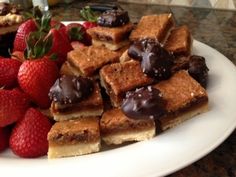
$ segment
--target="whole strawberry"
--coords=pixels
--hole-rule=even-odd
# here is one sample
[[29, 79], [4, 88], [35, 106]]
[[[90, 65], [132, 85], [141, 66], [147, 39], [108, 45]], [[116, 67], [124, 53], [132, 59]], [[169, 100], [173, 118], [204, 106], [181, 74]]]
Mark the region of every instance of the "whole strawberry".
[[4, 150], [8, 147], [10, 134], [10, 127], [6, 127], [2, 128], [0, 126], [0, 152]]
[[25, 41], [30, 32], [33, 32], [37, 30], [38, 28], [36, 23], [34, 19], [30, 19], [20, 25], [17, 31], [14, 42], [14, 46], [13, 50], [16, 51], [24, 51], [26, 48], [26, 43]]
[[67, 36], [66, 36], [58, 30], [54, 28], [50, 30], [46, 38], [48, 38], [50, 36], [51, 39], [52, 37], [52, 45], [50, 51], [46, 54], [49, 55], [55, 55], [56, 60], [55, 60], [59, 67], [60, 66], [63, 64], [67, 57], [67, 53], [72, 50], [72, 47]]
[[33, 108], [29, 108], [26, 113], [23, 119], [17, 123], [15, 127], [14, 127], [10, 137], [10, 147], [15, 154], [21, 157], [30, 158], [42, 156], [47, 154], [48, 148], [48, 146], [47, 135], [52, 126], [48, 118], [41, 113], [37, 110]]
[[4, 127], [17, 121], [23, 117], [25, 113], [25, 112], [29, 106], [29, 101], [26, 95], [19, 90], [18, 89], [10, 90], [6, 90], [0, 89], [0, 127]]
[[9, 88], [15, 86], [17, 83], [17, 76], [19, 68], [21, 64], [21, 62], [13, 59], [7, 59], [3, 58], [5, 59], [0, 59], [0, 87]]
[[18, 74], [18, 82], [22, 90], [29, 95], [33, 102], [35, 102], [39, 107], [44, 108], [48, 108], [50, 105], [50, 100], [48, 96], [49, 91], [52, 85], [53, 85], [59, 74], [58, 68], [57, 67], [55, 63], [48, 58], [49, 57], [43, 56], [45, 57], [34, 59], [30, 59], [25, 61], [20, 67]]

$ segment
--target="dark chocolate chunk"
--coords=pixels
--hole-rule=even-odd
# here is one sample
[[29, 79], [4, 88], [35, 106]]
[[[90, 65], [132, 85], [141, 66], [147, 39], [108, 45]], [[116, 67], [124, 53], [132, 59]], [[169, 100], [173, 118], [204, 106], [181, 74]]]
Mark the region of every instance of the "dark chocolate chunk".
[[205, 62], [205, 58], [201, 56], [194, 55], [190, 57], [189, 63], [189, 67], [188, 71], [191, 76], [197, 81], [198, 81], [205, 89], [207, 84], [208, 72], [209, 70]]
[[170, 53], [161, 46], [157, 41], [149, 39], [142, 39], [144, 40], [137, 41], [132, 44], [128, 50], [128, 55], [132, 58], [137, 60], [141, 60], [141, 66], [143, 70], [144, 73], [153, 78], [157, 80], [159, 80], [168, 79], [171, 75], [171, 70], [173, 63], [174, 59], [174, 55]]
[[9, 3], [1, 2], [0, 3], [0, 15], [3, 15], [1, 16], [8, 14], [10, 11], [10, 4]]
[[119, 10], [109, 10], [105, 12], [99, 17], [98, 16], [98, 20], [97, 22], [99, 26], [110, 27], [115, 27], [122, 26], [128, 23], [129, 22], [129, 18], [128, 13], [127, 11]]
[[128, 117], [136, 119], [154, 118], [158, 118], [163, 115], [166, 111], [165, 106], [166, 108], [166, 101], [162, 96], [161, 92], [157, 89], [150, 86], [146, 87], [145, 87], [138, 89], [134, 91], [127, 92], [126, 95], [125, 99], [123, 101], [121, 108], [124, 114]]
[[87, 97], [92, 93], [93, 89], [93, 82], [89, 79], [81, 77], [79, 77], [63, 75], [63, 76], [56, 80], [56, 81], [52, 87], [51, 88], [49, 94], [50, 99], [55, 102], [58, 102], [62, 104], [71, 104], [80, 102], [82, 100]]

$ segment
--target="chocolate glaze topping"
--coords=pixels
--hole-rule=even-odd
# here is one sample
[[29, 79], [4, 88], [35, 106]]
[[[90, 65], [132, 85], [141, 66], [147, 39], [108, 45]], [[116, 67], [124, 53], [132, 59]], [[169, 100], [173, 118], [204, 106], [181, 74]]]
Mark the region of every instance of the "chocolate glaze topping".
[[189, 63], [189, 67], [188, 71], [191, 76], [196, 80], [205, 88], [207, 84], [208, 72], [209, 70], [205, 62], [205, 58], [201, 56], [194, 55], [190, 57]]
[[141, 66], [143, 70], [143, 72], [149, 76], [154, 78], [158, 80], [168, 79], [170, 77], [171, 73], [171, 68], [173, 64], [174, 56], [162, 47], [157, 41], [148, 39], [144, 39], [136, 42], [131, 45], [128, 51], [128, 55], [132, 58], [137, 60], [141, 60]]
[[155, 118], [157, 118], [161, 116], [166, 112], [165, 108], [166, 104], [166, 101], [162, 96], [161, 92], [157, 89], [150, 86], [146, 87], [145, 89], [145, 87], [129, 92], [126, 93], [126, 97], [123, 101], [121, 108], [124, 114], [128, 117], [136, 119]]
[[142, 61], [140, 60], [142, 60], [143, 50], [142, 42], [138, 41], [136, 41], [129, 47], [128, 51], [128, 55], [132, 58], [138, 60]]
[[56, 81], [54, 84], [51, 88], [49, 94], [50, 99], [55, 102], [58, 102], [62, 104], [71, 104], [80, 102], [82, 100], [87, 97], [92, 93], [93, 89], [93, 82], [89, 79], [81, 77], [77, 77], [73, 76], [63, 75], [63, 76], [56, 80]]
[[98, 22], [97, 22], [99, 26], [110, 27], [115, 27], [122, 26], [126, 24], [130, 21], [128, 14], [128, 12], [127, 11], [117, 10], [109, 10], [105, 12], [99, 17], [98, 18]]

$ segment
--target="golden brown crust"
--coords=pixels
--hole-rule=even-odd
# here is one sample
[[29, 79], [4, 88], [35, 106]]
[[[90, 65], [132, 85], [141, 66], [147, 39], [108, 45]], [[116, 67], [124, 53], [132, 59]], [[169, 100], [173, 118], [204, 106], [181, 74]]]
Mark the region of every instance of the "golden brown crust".
[[197, 102], [192, 103], [192, 105], [183, 109], [180, 110], [173, 113], [170, 113], [161, 118], [158, 119], [159, 126], [162, 131], [163, 131], [167, 129], [172, 128], [189, 119], [197, 115], [208, 111], [209, 110], [208, 105], [208, 101], [207, 103], [205, 99], [205, 101]]
[[208, 100], [208, 96], [206, 90], [196, 81], [186, 72], [188, 71], [181, 70], [173, 75], [169, 80], [165, 80], [153, 86], [160, 90], [163, 95], [163, 99], [167, 100], [167, 104], [166, 108], [168, 112], [175, 112], [186, 107], [188, 107], [192, 105], [191, 103], [196, 102], [199, 100], [203, 100], [200, 102], [207, 102]]
[[114, 106], [119, 106], [125, 93], [126, 92], [135, 89], [135, 88], [144, 86], [152, 83], [153, 79], [148, 77], [143, 73], [139, 62], [132, 60], [134, 61], [130, 61], [122, 63], [116, 63], [104, 66], [100, 71], [100, 77], [102, 84], [106, 89], [106, 91], [109, 95]]
[[120, 27], [112, 27], [114, 28], [106, 27], [102, 27], [100, 26], [88, 29], [87, 31], [88, 33], [92, 38], [93, 39], [100, 41], [104, 41], [109, 42], [115, 44], [120, 42], [128, 38], [128, 37], [130, 33], [133, 28], [133, 24], [131, 23], [129, 23], [125, 25]]
[[69, 145], [80, 143], [90, 143], [98, 141], [100, 138], [99, 122], [99, 118], [97, 117], [89, 117], [87, 118], [82, 118], [80, 119], [67, 121], [57, 122], [53, 125], [49, 133], [48, 134], [48, 140], [50, 144], [51, 145], [58, 145], [71, 144]]
[[89, 47], [85, 47], [78, 49], [72, 51], [68, 53], [67, 58], [67, 59], [70, 64], [71, 65], [76, 68], [85, 76], [90, 76], [94, 74], [98, 69], [105, 65], [109, 63], [113, 63], [119, 61], [119, 54], [110, 50], [104, 47], [100, 47], [90, 46]]
[[123, 113], [120, 109], [114, 108], [116, 109], [109, 110], [104, 113], [100, 121], [100, 127], [102, 136], [103, 135], [108, 135], [120, 133], [126, 133], [147, 130], [152, 129], [155, 127], [155, 123], [153, 119], [141, 119], [137, 120], [129, 118], [123, 114]]
[[190, 55], [191, 49], [191, 42], [192, 44], [191, 34], [187, 26], [181, 26], [172, 30], [164, 46], [166, 50], [167, 50], [174, 53], [174, 55], [183, 55], [187, 56]]
[[172, 16], [172, 14], [162, 14], [158, 15], [153, 15], [143, 16], [135, 29], [131, 32], [130, 39], [132, 41], [149, 38], [150, 39], [158, 40], [158, 41], [162, 43], [167, 35], [169, 30], [174, 26], [174, 22]]

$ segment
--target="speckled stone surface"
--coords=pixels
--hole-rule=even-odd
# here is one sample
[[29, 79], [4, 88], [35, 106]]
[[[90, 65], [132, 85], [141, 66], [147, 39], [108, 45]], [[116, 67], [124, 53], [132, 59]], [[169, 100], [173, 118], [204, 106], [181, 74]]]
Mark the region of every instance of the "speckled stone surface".
[[[191, 30], [194, 38], [218, 50], [226, 56], [236, 65], [236, 11], [228, 11], [196, 8], [176, 7], [152, 5], [144, 5], [119, 3], [123, 8], [129, 11], [130, 16], [133, 22], [138, 21], [141, 16], [148, 14], [168, 12], [172, 12], [178, 25], [187, 24]], [[169, 175], [169, 177], [236, 177], [236, 131], [234, 131], [228, 139], [215, 150], [195, 163], [173, 174]], [[62, 20], [80, 20], [79, 13], [79, 9], [86, 4], [84, 0], [83, 2], [78, 2], [68, 5], [60, 5], [51, 9], [56, 18]]]

